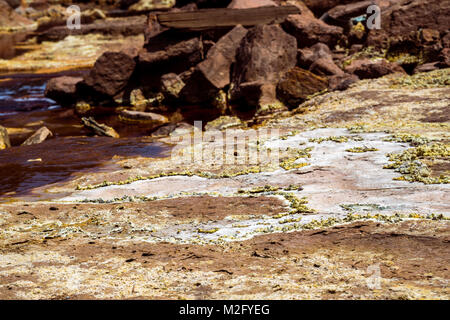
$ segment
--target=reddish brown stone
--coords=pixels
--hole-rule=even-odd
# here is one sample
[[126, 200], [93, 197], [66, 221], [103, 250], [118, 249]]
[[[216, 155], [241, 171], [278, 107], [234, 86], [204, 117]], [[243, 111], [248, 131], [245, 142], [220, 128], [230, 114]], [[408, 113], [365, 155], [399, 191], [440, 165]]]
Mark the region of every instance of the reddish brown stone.
[[247, 33], [247, 29], [241, 26], [236, 26], [236, 27], [220, 39], [208, 52], [206, 60], [198, 64], [197, 67], [202, 74], [204, 75], [205, 79], [218, 89], [222, 88], [230, 83], [230, 70], [232, 63], [234, 63], [236, 59], [236, 51], [239, 46], [242, 39]]
[[295, 2], [301, 11], [301, 14], [294, 15], [290, 15], [282, 25], [284, 30], [295, 37], [297, 40], [297, 44], [299, 48], [308, 47], [313, 45], [318, 42], [324, 43], [331, 47], [335, 45], [341, 37], [343, 33], [343, 29], [341, 27], [331, 26], [316, 18], [312, 12], [301, 2]]
[[83, 81], [83, 78], [79, 77], [73, 77], [63, 76], [61, 77], [53, 78], [48, 81], [46, 87], [45, 92], [45, 96], [63, 105], [67, 104], [71, 104], [75, 102], [76, 96], [77, 84]]
[[346, 72], [357, 75], [361, 79], [372, 79], [380, 77], [389, 74], [397, 72], [401, 73], [405, 73], [402, 67], [395, 63], [391, 63], [385, 60], [380, 60], [372, 61], [368, 59], [361, 59], [353, 61], [349, 66], [348, 65], [345, 69]]
[[133, 72], [136, 65], [135, 58], [135, 52], [125, 51], [119, 52], [105, 52], [96, 62], [92, 70], [84, 79], [85, 84], [99, 93], [110, 96], [113, 96], [119, 93], [127, 84]]
[[444, 48], [439, 55], [438, 60], [439, 58], [439, 62], [438, 64], [439, 68], [446, 68], [450, 67], [450, 48]]
[[240, 46], [237, 51], [236, 62], [232, 78], [233, 83], [237, 88], [241, 83], [248, 82], [261, 81], [268, 82], [279, 79], [283, 74], [295, 66], [297, 52], [296, 39], [286, 33], [278, 25], [261, 25], [250, 29], [242, 41]]
[[315, 93], [326, 89], [328, 85], [327, 79], [318, 76], [306, 70], [296, 67], [288, 72], [285, 76], [282, 81], [280, 81], [277, 87], [277, 97], [287, 105], [294, 108], [307, 99], [307, 97]]
[[154, 73], [159, 72], [164, 73], [173, 72], [178, 73], [188, 69], [192, 66], [194, 66], [202, 60], [203, 52], [203, 47], [202, 42], [198, 37], [194, 37], [186, 39], [177, 39], [168, 34], [163, 33], [157, 37], [163, 39], [155, 41], [148, 47], [141, 50], [139, 54], [139, 63]]
[[329, 91], [336, 91], [336, 90], [340, 91], [347, 90], [351, 84], [352, 84], [358, 81], [359, 79], [356, 75], [342, 74], [340, 75], [335, 75], [328, 78], [329, 82], [328, 87]]
[[391, 0], [391, 5], [383, 10], [381, 14], [381, 30], [370, 30], [367, 41], [367, 45], [382, 46], [386, 46], [389, 39], [410, 39], [417, 40], [417, 32], [421, 29], [431, 29], [436, 30], [441, 33], [448, 31], [449, 27], [448, 18], [450, 15], [450, 2], [447, 0]]

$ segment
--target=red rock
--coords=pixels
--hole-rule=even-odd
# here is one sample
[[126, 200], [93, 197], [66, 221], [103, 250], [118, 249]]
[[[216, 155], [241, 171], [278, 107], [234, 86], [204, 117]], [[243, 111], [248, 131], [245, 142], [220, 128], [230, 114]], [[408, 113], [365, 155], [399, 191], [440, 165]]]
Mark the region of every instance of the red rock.
[[316, 18], [312, 12], [301, 2], [295, 2], [301, 11], [302, 14], [290, 15], [282, 25], [284, 30], [295, 37], [297, 40], [297, 44], [299, 48], [309, 47], [319, 42], [325, 43], [330, 47], [334, 47], [343, 34], [343, 30], [341, 27], [331, 26]]
[[205, 78], [202, 72], [196, 67], [193, 72], [187, 75], [183, 80], [185, 85], [180, 92], [179, 95], [181, 99], [189, 104], [201, 104], [206, 102], [210, 102], [217, 93], [218, 89], [208, 81], [205, 81]]
[[450, 67], [450, 48], [444, 48], [439, 55], [438, 59], [439, 59], [438, 67], [441, 68], [446, 68]]
[[434, 43], [439, 41], [440, 39], [440, 35], [439, 31], [432, 29], [427, 29], [427, 28], [421, 30], [421, 38], [424, 43]]
[[433, 71], [439, 69], [439, 62], [430, 62], [432, 63], [428, 63], [421, 65], [417, 66], [414, 70], [413, 73], [415, 74], [424, 72], [428, 72]]
[[343, 74], [341, 75], [335, 75], [328, 78], [329, 82], [328, 87], [329, 91], [334, 91], [338, 90], [339, 91], [343, 91], [348, 89], [350, 85], [358, 81], [360, 79], [355, 75]]
[[310, 48], [312, 55], [305, 59], [307, 59], [302, 67], [303, 67], [314, 73], [318, 75], [324, 76], [337, 75], [342, 75], [345, 73], [334, 63], [332, 53], [328, 46], [322, 43], [318, 43]]
[[301, 67], [302, 68], [309, 69], [309, 68], [314, 61], [314, 52], [312, 49], [308, 48], [304, 48], [302, 49], [298, 49], [297, 58], [297, 66]]
[[310, 71], [318, 75], [324, 76], [339, 75], [343, 75], [344, 73], [334, 62], [331, 58], [327, 57], [325, 58], [320, 58], [314, 61], [314, 63], [310, 66], [309, 71]]
[[241, 83], [259, 81], [270, 82], [279, 79], [282, 75], [295, 66], [297, 52], [296, 39], [285, 32], [278, 25], [259, 25], [249, 30], [249, 31], [243, 39], [237, 51], [235, 66], [233, 72], [232, 81], [235, 87], [238, 87]]
[[243, 102], [244, 107], [255, 107], [260, 110], [266, 108], [268, 105], [277, 103], [278, 102], [276, 94], [276, 84], [262, 81], [255, 81], [243, 83], [239, 86], [238, 91], [235, 91], [232, 99], [237, 102]]
[[94, 67], [84, 79], [85, 84], [99, 93], [113, 97], [120, 92], [127, 84], [135, 68], [136, 64], [135, 60], [136, 56], [136, 52], [131, 51], [111, 52], [105, 52], [95, 63]]
[[61, 77], [53, 78], [48, 81], [46, 87], [45, 92], [45, 96], [63, 105], [71, 104], [75, 102], [76, 96], [77, 84], [83, 81], [83, 78], [79, 77], [73, 77], [63, 76]]
[[365, 1], [359, 1], [347, 4], [338, 5], [329, 10], [326, 14], [322, 19], [326, 21], [335, 25], [338, 25], [342, 27], [347, 27], [351, 18], [359, 16], [367, 13], [367, 8], [371, 5], [379, 1], [367, 0]]
[[391, 63], [383, 59], [381, 60], [372, 61], [368, 59], [358, 59], [360, 60], [355, 60], [348, 66], [345, 69], [346, 72], [357, 75], [361, 79], [372, 79], [384, 76], [385, 75], [398, 72], [401, 73], [405, 73], [404, 69], [395, 63]]
[[444, 34], [446, 35], [443, 35], [441, 40], [442, 44], [443, 47], [446, 48], [450, 48], [450, 31], [449, 31]]
[[201, 61], [203, 54], [203, 45], [201, 40], [197, 37], [186, 39], [171, 38], [169, 33], [166, 37], [165, 33], [158, 36], [164, 38], [169, 37], [167, 40], [169, 42], [165, 43], [163, 38], [160, 43], [151, 42], [151, 46], [140, 51], [139, 56], [139, 63], [143, 66], [150, 69], [154, 72], [157, 70], [163, 73], [173, 72], [178, 73], [188, 69]]
[[236, 60], [236, 51], [245, 35], [247, 34], [248, 30], [239, 25], [234, 28], [217, 42], [208, 52], [206, 60], [198, 64], [197, 67], [204, 76], [206, 80], [210, 82], [213, 86], [219, 89], [223, 88], [230, 83], [230, 71], [231, 66]]
[[167, 30], [168, 29], [164, 27], [159, 24], [156, 14], [149, 14], [148, 18], [147, 19], [146, 26], [144, 31], [144, 35], [145, 43], [148, 43], [151, 38], [155, 37], [161, 33]]
[[299, 107], [297, 106], [306, 100], [308, 96], [326, 89], [328, 85], [328, 79], [320, 77], [306, 70], [296, 67], [295, 67], [285, 75], [283, 79], [279, 83], [277, 87], [277, 97], [287, 105], [293, 108]]

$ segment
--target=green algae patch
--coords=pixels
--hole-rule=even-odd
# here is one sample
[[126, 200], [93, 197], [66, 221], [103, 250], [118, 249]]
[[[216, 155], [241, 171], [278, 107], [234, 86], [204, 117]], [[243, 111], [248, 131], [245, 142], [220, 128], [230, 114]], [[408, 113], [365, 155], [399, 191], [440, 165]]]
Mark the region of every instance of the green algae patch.
[[296, 163], [297, 160], [303, 158], [311, 158], [311, 156], [310, 152], [311, 152], [313, 148], [309, 147], [308, 148], [300, 149], [296, 149], [292, 151], [290, 149], [290, 155], [282, 161], [281, 160], [280, 167], [286, 170], [297, 169], [308, 165], [310, 164], [305, 162], [301, 163]]
[[380, 211], [388, 209], [389, 208], [381, 206], [378, 204], [373, 204], [369, 203], [369, 204], [356, 203], [354, 204], [341, 204], [340, 206], [345, 210], [350, 212], [359, 211], [370, 211], [375, 210]]
[[385, 169], [393, 169], [403, 175], [393, 179], [396, 180], [414, 182], [420, 182], [426, 184], [448, 184], [450, 179], [449, 175], [441, 175], [438, 177], [431, 176], [431, 171], [425, 162], [432, 163], [438, 160], [448, 161], [450, 154], [450, 146], [446, 144], [437, 142], [430, 144], [425, 144], [412, 148], [410, 148], [400, 153], [394, 154], [393, 153], [386, 155], [391, 163], [384, 166]]
[[352, 55], [350, 58], [345, 60], [342, 64], [342, 68], [345, 69], [345, 67], [349, 66], [353, 61], [360, 59], [366, 58], [372, 61], [374, 61], [378, 59], [385, 58], [387, 50], [386, 49], [380, 50], [372, 46], [371, 46], [364, 48], [361, 50]]
[[275, 195], [279, 195], [284, 197], [290, 204], [290, 210], [289, 214], [306, 213], [314, 213], [317, 211], [307, 206], [308, 202], [307, 197], [299, 198], [292, 193], [286, 192], [276, 192]]
[[351, 148], [344, 150], [347, 152], [355, 153], [359, 153], [372, 152], [378, 151], [380, 150], [376, 148], [363, 146], [364, 147], [357, 147]]
[[199, 233], [208, 234], [212, 234], [218, 231], [219, 229], [220, 228], [206, 229], [202, 229], [200, 228], [196, 231]]
[[416, 89], [441, 88], [450, 86], [450, 68], [432, 71], [427, 73], [419, 73], [411, 76], [407, 76], [396, 78], [391, 80], [390, 88], [393, 89], [403, 88]]
[[392, 142], [410, 143], [411, 145], [415, 146], [427, 144], [431, 142], [431, 140], [430, 139], [417, 134], [394, 134], [387, 138], [384, 138], [383, 141]]
[[364, 140], [360, 137], [356, 136], [357, 137], [343, 136], [331, 136], [329, 137], [311, 138], [310, 137], [309, 142], [319, 143], [319, 144], [326, 141], [330, 141], [338, 143], [343, 143], [347, 142], [351, 140], [356, 141], [360, 141]]
[[353, 134], [360, 133], [369, 133], [374, 132], [374, 131], [368, 128], [368, 125], [360, 123], [355, 123], [355, 124], [347, 126], [347, 130], [350, 131], [348, 132]]
[[283, 220], [278, 222], [280, 224], [284, 224], [297, 222], [301, 221], [302, 218], [300, 217], [296, 218], [291, 218]]
[[247, 190], [243, 189], [239, 189], [238, 192], [238, 194], [248, 194], [246, 195], [253, 194], [257, 194], [261, 193], [274, 192], [280, 190], [280, 187], [273, 186], [269, 185], [266, 185], [261, 187], [257, 187]]
[[161, 173], [153, 175], [147, 176], [142, 176], [138, 175], [134, 177], [131, 177], [125, 180], [117, 181], [105, 181], [99, 184], [93, 185], [89, 185], [85, 186], [77, 185], [76, 190], [90, 190], [109, 186], [118, 185], [125, 185], [130, 184], [137, 181], [151, 180], [164, 177], [181, 176], [185, 176], [189, 177], [196, 176], [211, 179], [229, 178], [254, 173], [258, 173], [262, 172], [262, 168], [258, 166], [254, 166], [240, 171], [224, 171], [218, 174], [207, 172], [197, 172], [187, 171], [173, 172]]

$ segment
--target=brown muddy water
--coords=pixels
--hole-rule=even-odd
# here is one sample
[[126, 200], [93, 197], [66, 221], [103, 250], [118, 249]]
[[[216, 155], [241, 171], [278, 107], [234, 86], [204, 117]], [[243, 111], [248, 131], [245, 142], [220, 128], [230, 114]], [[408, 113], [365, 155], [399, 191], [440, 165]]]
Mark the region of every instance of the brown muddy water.
[[[4, 150], [0, 150], [0, 202], [10, 201], [14, 198], [39, 200], [47, 199], [51, 196], [40, 192], [33, 192], [33, 189], [43, 190], [48, 185], [65, 181], [71, 177], [81, 173], [94, 172], [117, 169], [112, 159], [141, 156], [139, 157], [155, 158], [167, 156], [170, 147], [153, 141], [144, 135], [133, 132], [126, 134], [129, 130], [118, 131], [125, 138], [115, 139], [103, 137], [91, 137], [86, 129], [82, 126], [79, 118], [75, 116], [73, 110], [62, 108], [53, 101], [44, 97], [45, 83], [52, 77], [63, 75], [81, 75], [87, 71], [72, 71], [55, 74], [12, 74], [0, 75], [0, 125], [9, 129], [12, 147]], [[54, 136], [41, 144], [21, 147], [21, 143], [42, 126], [46, 126], [53, 132]]]

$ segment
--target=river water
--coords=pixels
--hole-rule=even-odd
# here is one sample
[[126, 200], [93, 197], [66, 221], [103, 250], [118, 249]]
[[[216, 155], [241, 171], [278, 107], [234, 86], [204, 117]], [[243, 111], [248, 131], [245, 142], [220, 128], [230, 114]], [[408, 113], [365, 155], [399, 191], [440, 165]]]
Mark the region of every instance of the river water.
[[[168, 147], [141, 135], [121, 135], [125, 138], [115, 139], [103, 137], [92, 137], [82, 126], [80, 120], [71, 109], [62, 108], [53, 101], [44, 97], [45, 86], [48, 79], [63, 74], [6, 74], [0, 76], [0, 124], [10, 130], [10, 137], [13, 147], [0, 151], [0, 202], [8, 201], [19, 198], [47, 199], [51, 196], [41, 192], [37, 193], [32, 190], [65, 181], [81, 173], [92, 172], [117, 169], [111, 160], [115, 156], [122, 158], [138, 156], [152, 158], [167, 156]], [[40, 144], [29, 146], [19, 145], [37, 129], [45, 125], [52, 131], [54, 136]], [[64, 75], [81, 75], [87, 71], [73, 71], [64, 73]]]

